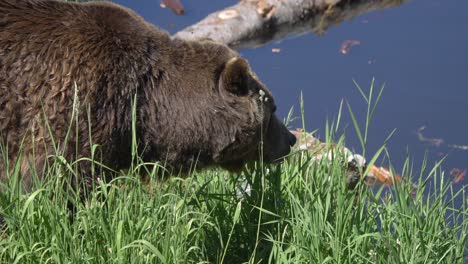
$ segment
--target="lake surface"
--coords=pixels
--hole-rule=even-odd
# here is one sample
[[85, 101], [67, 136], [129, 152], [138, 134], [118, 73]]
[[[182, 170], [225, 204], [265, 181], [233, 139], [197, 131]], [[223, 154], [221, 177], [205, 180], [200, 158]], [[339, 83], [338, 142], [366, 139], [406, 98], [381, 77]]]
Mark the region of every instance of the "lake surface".
[[[393, 166], [400, 172], [408, 152], [417, 172], [426, 152], [430, 166], [447, 154], [443, 167], [447, 177], [453, 168], [468, 169], [468, 151], [450, 145], [468, 145], [468, 18], [468, 0], [414, 0], [393, 8], [371, 12], [330, 28], [321, 36], [310, 34], [289, 38], [254, 49], [244, 49], [239, 52], [248, 60], [257, 74], [273, 93], [277, 102], [279, 116], [285, 117], [293, 105], [296, 116], [300, 116], [299, 103], [302, 92], [305, 104], [305, 121], [307, 130], [318, 130], [318, 135], [324, 136], [325, 122], [336, 117], [342, 99], [349, 102], [359, 121], [365, 121], [366, 104], [353, 83], [355, 79], [366, 91], [374, 77], [377, 89], [385, 82], [385, 89], [371, 126], [367, 152], [372, 155], [382, 144], [389, 133], [396, 128], [396, 132], [387, 145]], [[185, 7], [186, 15], [176, 16], [168, 9], [161, 8], [158, 0], [117, 0], [116, 2], [134, 10], [147, 20], [172, 34], [204, 18], [207, 14], [235, 4], [238, 0], [220, 1], [204, 0], [182, 1]], [[349, 125], [346, 135], [346, 143], [349, 148], [360, 151], [359, 139], [352, 128], [351, 120], [346, 110], [342, 122]], [[341, 45], [347, 40], [356, 40], [361, 43], [350, 48], [346, 55], [339, 52]], [[421, 127], [426, 127], [421, 133], [424, 138], [418, 137], [417, 132]], [[458, 183], [458, 187], [465, 186], [467, 178]], [[301, 121], [291, 124], [295, 127], [301, 127]], [[280, 49], [280, 53], [274, 53], [271, 49]]]

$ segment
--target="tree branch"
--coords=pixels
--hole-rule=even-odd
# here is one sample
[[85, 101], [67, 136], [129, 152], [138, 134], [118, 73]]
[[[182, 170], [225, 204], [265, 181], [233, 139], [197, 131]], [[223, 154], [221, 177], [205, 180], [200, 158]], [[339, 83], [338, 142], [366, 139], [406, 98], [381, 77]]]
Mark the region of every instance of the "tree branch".
[[278, 40], [290, 35], [299, 35], [311, 32], [321, 34], [334, 25], [372, 11], [396, 6], [410, 0], [241, 0], [239, 3], [223, 10], [212, 13], [199, 22], [180, 31], [174, 35], [175, 37], [190, 40], [210, 39], [217, 42], [225, 44], [235, 49], [241, 49], [261, 46], [268, 42]]

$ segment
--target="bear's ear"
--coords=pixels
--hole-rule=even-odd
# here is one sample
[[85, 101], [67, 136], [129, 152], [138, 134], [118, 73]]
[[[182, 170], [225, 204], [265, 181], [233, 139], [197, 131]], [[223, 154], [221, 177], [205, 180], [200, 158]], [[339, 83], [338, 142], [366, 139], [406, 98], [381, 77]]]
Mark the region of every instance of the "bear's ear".
[[236, 95], [243, 96], [248, 94], [249, 90], [248, 85], [249, 67], [248, 62], [244, 59], [239, 57], [235, 57], [226, 62], [225, 66], [221, 74], [221, 79], [220, 79], [222, 87], [228, 91]]

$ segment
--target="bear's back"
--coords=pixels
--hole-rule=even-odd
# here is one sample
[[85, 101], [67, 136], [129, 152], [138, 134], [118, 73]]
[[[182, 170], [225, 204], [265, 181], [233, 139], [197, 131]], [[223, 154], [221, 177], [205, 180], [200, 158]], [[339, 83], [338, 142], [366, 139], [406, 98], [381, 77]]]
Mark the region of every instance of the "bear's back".
[[[1, 0], [0, 5], [0, 144], [8, 144], [8, 151], [13, 159], [23, 139], [25, 140], [24, 148], [28, 148], [32, 139], [41, 144], [52, 145], [46, 128], [38, 129], [35, 123], [45, 113], [55, 137], [60, 140], [64, 138], [71, 121], [74, 96], [78, 96], [78, 100], [84, 108], [87, 103], [91, 107], [93, 130], [98, 131], [105, 137], [110, 135], [130, 111], [130, 100], [141, 83], [140, 78], [151, 69], [153, 49], [164, 48], [170, 39], [167, 33], [158, 30], [128, 9], [107, 2], [84, 3], [69, 3], [47, 0], [42, 1], [34, 0]], [[83, 123], [78, 128], [87, 136], [87, 118], [81, 118]]]

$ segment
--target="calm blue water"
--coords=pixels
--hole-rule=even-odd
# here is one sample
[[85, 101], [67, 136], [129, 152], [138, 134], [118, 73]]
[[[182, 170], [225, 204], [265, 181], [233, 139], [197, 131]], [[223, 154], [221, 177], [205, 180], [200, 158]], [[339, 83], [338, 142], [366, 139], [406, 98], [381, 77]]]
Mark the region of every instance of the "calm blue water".
[[[367, 151], [372, 154], [379, 148], [388, 134], [396, 127], [397, 131], [387, 145], [393, 164], [400, 171], [408, 150], [411, 155], [415, 170], [419, 168], [426, 151], [430, 164], [448, 154], [444, 167], [448, 172], [453, 168], [468, 169], [468, 150], [451, 149], [448, 144], [468, 145], [468, 15], [468, 0], [415, 0], [394, 8], [372, 12], [330, 28], [322, 37], [310, 34], [298, 37], [293, 37], [255, 49], [240, 50], [241, 54], [249, 60], [253, 68], [276, 97], [279, 115], [284, 117], [293, 105], [299, 116], [299, 99], [302, 91], [305, 103], [306, 126], [308, 130], [318, 130], [323, 137], [326, 119], [336, 118], [341, 98], [349, 101], [359, 120], [364, 121], [366, 105], [353, 83], [353, 78], [366, 90], [374, 76], [378, 86], [385, 82], [386, 87], [372, 123]], [[131, 8], [162, 29], [174, 33], [200, 20], [213, 11], [235, 4], [237, 0], [221, 1], [199, 0], [195, 1], [183, 0], [187, 15], [177, 17], [168, 9], [161, 9], [157, 0], [116, 0], [115, 2]], [[347, 147], [360, 151], [358, 138], [353, 131], [349, 115], [345, 114], [343, 122], [350, 125], [347, 135]], [[425, 125], [424, 136], [443, 139], [445, 143], [438, 147], [419, 141], [415, 131]], [[344, 40], [359, 40], [361, 45], [352, 47], [346, 56], [338, 52]], [[272, 53], [272, 48], [279, 48], [281, 53]], [[301, 127], [300, 121], [293, 126]], [[466, 184], [466, 179], [457, 186]]]

